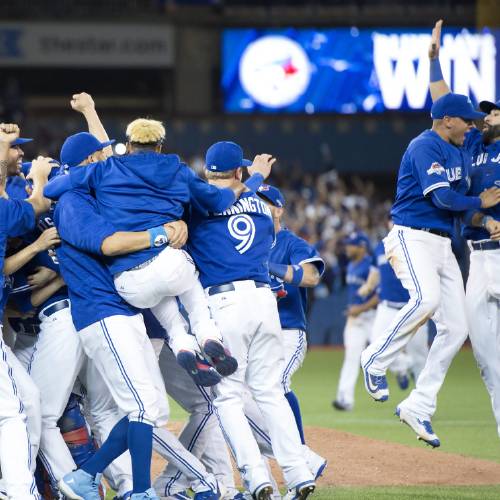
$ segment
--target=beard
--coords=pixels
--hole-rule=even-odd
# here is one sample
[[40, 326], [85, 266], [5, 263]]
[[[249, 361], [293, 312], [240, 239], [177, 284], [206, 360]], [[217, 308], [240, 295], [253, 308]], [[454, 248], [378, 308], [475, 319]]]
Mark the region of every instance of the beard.
[[500, 125], [495, 125], [493, 126], [488, 126], [484, 132], [483, 130], [482, 136], [484, 145], [485, 144], [491, 144], [495, 138], [500, 137]]

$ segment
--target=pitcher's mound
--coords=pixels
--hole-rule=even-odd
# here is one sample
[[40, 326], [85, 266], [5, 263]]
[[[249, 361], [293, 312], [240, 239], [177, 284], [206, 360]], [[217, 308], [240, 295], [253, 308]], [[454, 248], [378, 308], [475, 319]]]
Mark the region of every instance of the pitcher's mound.
[[[328, 460], [328, 466], [317, 485], [357, 486], [436, 485], [477, 485], [500, 484], [500, 463], [453, 454], [428, 448], [423, 443], [421, 449], [390, 442], [377, 440], [337, 430], [315, 427], [306, 427], [306, 438], [310, 447]], [[166, 463], [156, 455], [153, 461], [153, 478], [157, 475]], [[272, 467], [276, 480], [283, 486], [282, 477], [277, 466], [273, 462]], [[181, 423], [173, 423], [168, 427], [175, 432], [180, 431]], [[239, 484], [239, 477], [235, 474], [235, 479]]]

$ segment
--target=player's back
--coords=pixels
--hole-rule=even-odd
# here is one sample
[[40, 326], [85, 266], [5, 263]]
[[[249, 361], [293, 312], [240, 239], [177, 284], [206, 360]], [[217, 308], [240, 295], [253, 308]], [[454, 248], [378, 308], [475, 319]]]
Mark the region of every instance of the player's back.
[[200, 273], [200, 281], [204, 287], [242, 280], [252, 280], [269, 283], [268, 269], [269, 253], [274, 240], [274, 227], [269, 207], [254, 192], [246, 192], [228, 209], [220, 213], [208, 213], [193, 203], [189, 230], [188, 251], [193, 258]]

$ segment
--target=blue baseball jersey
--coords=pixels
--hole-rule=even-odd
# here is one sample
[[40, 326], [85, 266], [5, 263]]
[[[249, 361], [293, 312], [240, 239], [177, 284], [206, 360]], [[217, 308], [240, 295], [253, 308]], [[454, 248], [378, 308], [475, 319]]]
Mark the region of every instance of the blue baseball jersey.
[[362, 297], [357, 293], [359, 289], [367, 280], [373, 260], [371, 256], [367, 254], [360, 261], [350, 261], [347, 267], [347, 272], [346, 279], [347, 285], [348, 305], [357, 305], [367, 303], [375, 293], [373, 293], [366, 297]]
[[[306, 263], [310, 263], [316, 266], [321, 276], [326, 266], [315, 248], [310, 245], [304, 240], [285, 228], [276, 233], [276, 241], [271, 250], [269, 261], [277, 264], [294, 265], [298, 265]], [[298, 287], [285, 283], [284, 287], [287, 293], [287, 296], [278, 301], [278, 309], [282, 328], [306, 330], [307, 289], [303, 287]]]
[[[77, 167], [70, 169], [71, 187], [95, 192], [99, 211], [104, 218], [113, 224], [117, 231], [138, 231], [145, 230], [182, 218], [185, 206], [194, 200], [206, 210], [220, 211], [228, 208], [236, 200], [233, 191], [229, 189], [220, 189], [207, 183], [198, 177], [191, 169], [181, 162], [177, 155], [153, 153], [136, 153], [118, 157], [111, 157], [104, 161], [84, 167]], [[111, 259], [109, 267], [113, 274], [124, 271], [143, 263], [162, 251], [160, 247], [143, 250]]]
[[434, 190], [441, 187], [448, 187], [457, 192], [464, 194], [469, 190], [470, 183], [471, 155], [466, 149], [457, 147], [445, 141], [435, 132], [431, 130], [427, 130], [411, 141], [402, 159], [398, 176], [396, 198], [391, 213], [394, 223], [403, 226], [434, 229], [452, 234], [456, 212], [439, 208], [433, 203], [429, 194]]
[[187, 248], [195, 263], [200, 273], [199, 277], [203, 287], [217, 285], [240, 280], [252, 280], [269, 283], [269, 273], [268, 266], [270, 250], [274, 240], [274, 227], [269, 207], [254, 192], [245, 192], [240, 197], [230, 208], [221, 212], [207, 212], [196, 202], [192, 203], [189, 225], [189, 236]]
[[399, 279], [397, 278], [393, 269], [386, 257], [383, 242], [379, 242], [374, 251], [374, 262], [380, 274], [380, 281], [378, 289], [378, 294], [381, 301], [385, 300], [390, 302], [402, 304], [407, 303], [409, 299], [408, 291], [403, 287]]
[[[33, 229], [35, 222], [35, 213], [31, 204], [25, 201], [0, 198], [0, 269], [3, 269], [7, 242], [7, 237], [17, 237]], [[5, 287], [6, 282], [4, 274], [0, 272], [0, 290], [2, 290], [2, 297], [0, 301], [0, 312], [2, 314], [8, 297], [9, 287]]]
[[26, 199], [28, 196], [26, 189], [28, 184], [26, 180], [22, 177], [18, 176], [11, 176], [7, 177], [6, 186], [6, 191], [10, 199], [14, 199], [21, 200]]
[[96, 200], [87, 193], [73, 190], [64, 193], [57, 204], [55, 212], [54, 221], [62, 241], [57, 250], [58, 257], [62, 275], [68, 287], [71, 301], [71, 312], [75, 329], [80, 330], [107, 317], [115, 315], [133, 315], [138, 312], [127, 304], [116, 292], [111, 274], [100, 258], [102, 242], [117, 230], [99, 214]]
[[[500, 140], [488, 145], [483, 143], [482, 136], [479, 130], [473, 128], [466, 136], [466, 140], [464, 146], [471, 152], [473, 159], [471, 177], [471, 186], [469, 194], [473, 196], [477, 196], [484, 190], [496, 186], [500, 188]], [[465, 226], [463, 229], [463, 236], [467, 239], [476, 241], [490, 239], [489, 232], [485, 229], [477, 227]], [[487, 209], [481, 209], [482, 213], [492, 216], [496, 220], [500, 220], [500, 205], [495, 206]]]

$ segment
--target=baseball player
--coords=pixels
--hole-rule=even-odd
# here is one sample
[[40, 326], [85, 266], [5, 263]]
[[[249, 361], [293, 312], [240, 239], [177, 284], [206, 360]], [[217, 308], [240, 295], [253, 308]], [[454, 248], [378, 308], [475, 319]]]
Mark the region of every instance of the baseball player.
[[349, 261], [346, 279], [348, 290], [348, 297], [347, 320], [344, 330], [344, 340], [345, 352], [336, 397], [332, 404], [335, 409], [343, 411], [349, 411], [353, 409], [355, 387], [359, 372], [359, 365], [361, 353], [368, 343], [375, 315], [375, 308], [378, 302], [378, 297], [376, 293], [372, 293], [365, 297], [361, 297], [358, 293], [359, 288], [367, 281], [372, 261], [370, 253], [370, 243], [368, 237], [360, 231], [351, 233], [344, 241], [346, 254]]
[[262, 185], [258, 190], [257, 194], [268, 203], [272, 214], [276, 238], [275, 243], [271, 250], [269, 265], [270, 274], [284, 283], [285, 296], [278, 301], [278, 306], [285, 350], [285, 369], [282, 375], [282, 385], [284, 393], [294, 415], [304, 449], [304, 455], [310, 469], [316, 479], [321, 475], [327, 463], [325, 459], [315, 453], [306, 446], [299, 403], [298, 399], [291, 388], [291, 377], [302, 364], [307, 351], [306, 328], [307, 294], [306, 288], [316, 286], [319, 282], [325, 266], [317, 251], [305, 241], [281, 225], [281, 220], [285, 212], [285, 199], [278, 188], [268, 185]]
[[[0, 409], [0, 464], [7, 495], [13, 499], [38, 499], [39, 495], [30, 468], [30, 447], [23, 404], [18, 389], [15, 372], [12, 367], [13, 354], [0, 337], [0, 347], [2, 354], [0, 361], [0, 398], [2, 402]], [[33, 193], [27, 201], [0, 199], [1, 220], [0, 235], [2, 270], [4, 261], [7, 237], [17, 236], [32, 229], [35, 223], [35, 215], [47, 210], [49, 203], [43, 196], [43, 186], [47, 181], [50, 165], [48, 161], [38, 160], [35, 164], [30, 175], [34, 182]], [[19, 137], [19, 128], [13, 124], [0, 124], [0, 184], [4, 185], [7, 174], [10, 147]], [[6, 281], [2, 272], [1, 278], [2, 294], [1, 309], [2, 315], [8, 295], [8, 286], [5, 287]]]
[[[133, 488], [132, 498], [157, 498], [150, 484], [150, 469], [153, 435], [153, 428], [167, 423], [168, 409], [165, 391], [152, 345], [147, 337], [142, 317], [116, 294], [111, 276], [103, 264], [91, 254], [139, 250], [155, 244], [152, 231], [133, 233], [118, 232], [97, 213], [95, 200], [88, 194], [76, 191], [69, 191], [62, 196], [57, 205], [54, 219], [63, 242], [57, 250], [63, 276], [68, 284], [71, 302], [71, 313], [84, 350], [99, 371], [120, 409], [126, 416], [115, 425], [108, 438], [94, 456], [75, 472], [67, 475], [59, 482], [60, 489], [71, 498], [96, 499], [100, 475], [110, 463], [128, 449], [132, 458]], [[159, 443], [159, 450], [191, 479], [197, 499], [219, 499], [216, 481], [166, 429], [155, 429], [155, 441]]]
[[398, 405], [396, 412], [400, 419], [414, 430], [418, 437], [435, 448], [441, 443], [432, 428], [431, 418], [435, 411], [437, 395], [451, 361], [467, 337], [467, 324], [462, 277], [451, 246], [454, 218], [459, 212], [494, 207], [500, 200], [500, 189], [493, 187], [475, 196], [465, 196], [469, 188], [471, 168], [471, 157], [462, 147], [466, 133], [472, 128], [473, 120], [485, 117], [484, 113], [475, 111], [469, 99], [463, 95], [448, 93], [435, 101], [431, 107], [432, 129], [425, 131], [411, 142], [402, 159], [398, 177], [396, 197], [391, 213], [394, 226], [384, 241], [386, 255], [397, 276], [409, 293], [410, 299], [376, 341], [363, 352], [362, 359], [366, 390], [376, 401], [386, 401], [389, 395], [385, 371], [421, 325], [432, 317], [437, 325], [437, 334], [433, 342], [425, 365], [410, 396]]
[[[182, 218], [185, 204], [196, 201], [207, 210], [225, 210], [245, 188], [241, 183], [233, 189], [219, 189], [204, 182], [174, 155], [165, 155], [160, 153], [165, 136], [165, 129], [161, 123], [153, 120], [137, 119], [127, 126], [128, 154], [121, 157], [112, 157], [86, 168], [70, 169], [70, 182], [72, 186], [87, 190], [94, 190], [101, 214], [119, 230], [142, 230], [153, 227], [161, 228], [164, 223]], [[114, 277], [117, 290], [128, 303], [141, 309], [150, 308], [162, 325], [169, 310], [177, 306], [175, 297], [178, 296], [189, 316], [191, 328], [201, 349], [223, 377], [236, 369], [235, 359], [225, 350], [220, 333], [209, 312], [207, 302], [196, 275], [196, 270], [190, 257], [182, 250], [167, 246], [165, 248], [157, 247], [112, 258], [109, 268]], [[195, 352], [193, 344], [181, 344], [189, 338], [186, 334], [174, 338], [174, 332], [170, 331], [171, 343], [176, 354], [181, 350]], [[67, 139], [64, 147], [76, 151], [80, 140], [78, 135]], [[66, 163], [71, 166], [79, 165], [68, 154]], [[165, 233], [160, 229], [154, 238], [166, 239]], [[253, 167], [256, 172], [261, 168], [257, 157], [257, 164]], [[258, 181], [262, 181], [263, 176], [257, 173]]]
[[[408, 293], [400, 283], [386, 257], [383, 243], [381, 240], [373, 252], [374, 262], [366, 283], [357, 293], [363, 296], [367, 295], [376, 289], [380, 301], [377, 308], [370, 339], [371, 344], [383, 330], [385, 326], [392, 321], [396, 312], [408, 302], [409, 298]], [[389, 368], [395, 374], [399, 387], [405, 391], [409, 385], [408, 372], [416, 380], [421, 372], [428, 354], [428, 328], [427, 323], [422, 325], [406, 346], [405, 351], [399, 354]]]
[[[497, 271], [500, 267], [500, 205], [481, 210], [472, 210], [466, 215], [463, 236], [468, 240], [471, 251], [469, 273], [466, 290], [466, 310], [472, 347], [487, 389], [490, 395], [499, 435], [500, 430], [500, 281]], [[474, 127], [467, 135], [463, 145], [473, 156], [470, 195], [477, 196], [484, 190], [496, 186], [500, 186], [500, 101], [496, 103], [484, 101], [479, 104], [480, 109], [486, 114], [482, 133]], [[430, 50], [431, 78], [430, 88], [433, 99], [437, 99], [451, 92], [443, 78], [439, 62], [440, 34], [442, 21], [437, 21]]]
[[[283, 394], [280, 382], [284, 369], [284, 348], [276, 301], [270, 289], [267, 263], [274, 238], [274, 227], [269, 207], [253, 191], [243, 193], [233, 205], [224, 211], [210, 211], [196, 202], [191, 203], [188, 249], [200, 272], [200, 280], [208, 298], [211, 313], [220, 328], [230, 350], [239, 363], [235, 373], [222, 379], [216, 387], [217, 396], [214, 403], [224, 434], [241, 472], [246, 487], [257, 500], [268, 500], [273, 492], [269, 475], [243, 410], [243, 396], [247, 386], [267, 423], [275, 457], [282, 468], [288, 487], [294, 491], [293, 499], [304, 499], [315, 489], [314, 479], [302, 455], [300, 437], [290, 408]], [[251, 164], [248, 160], [244, 160], [241, 148], [233, 142], [218, 142], [208, 149], [206, 155], [206, 175], [210, 183], [222, 187], [234, 187], [240, 185], [243, 166]]]

